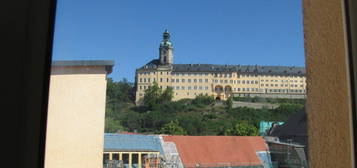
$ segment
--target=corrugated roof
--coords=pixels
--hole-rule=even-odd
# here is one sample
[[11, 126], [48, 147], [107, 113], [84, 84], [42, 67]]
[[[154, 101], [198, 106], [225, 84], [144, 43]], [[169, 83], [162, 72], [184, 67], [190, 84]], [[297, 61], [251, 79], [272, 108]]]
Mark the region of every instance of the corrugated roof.
[[176, 146], [183, 163], [186, 167], [190, 167], [198, 163], [199, 164], [205, 167], [219, 167], [220, 164], [227, 164], [231, 166], [261, 166], [262, 163], [258, 156], [256, 152], [259, 151], [267, 151], [267, 146], [263, 138], [256, 136], [163, 136], [165, 142], [174, 142]]
[[159, 151], [162, 155], [163, 153], [159, 137], [154, 135], [143, 135], [127, 134], [123, 134], [105, 133], [104, 142], [104, 151]]
[[[172, 64], [172, 72], [238, 72], [244, 74], [250, 74], [283, 75], [297, 75], [302, 76], [306, 74], [305, 67], [289, 66], [272, 66], [250, 65], [228, 65], [208, 64]], [[136, 70], [139, 71], [148, 71], [155, 70], [159, 67], [162, 66], [168, 66], [166, 65], [160, 65], [160, 64], [159, 60], [155, 59], [154, 59], [142, 67]]]

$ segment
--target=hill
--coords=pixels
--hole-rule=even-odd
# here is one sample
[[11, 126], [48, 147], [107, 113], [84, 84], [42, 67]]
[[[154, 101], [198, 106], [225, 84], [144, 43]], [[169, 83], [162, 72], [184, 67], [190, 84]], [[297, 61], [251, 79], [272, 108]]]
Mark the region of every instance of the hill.
[[[161, 89], [153, 87], [149, 91], [145, 105], [139, 106], [134, 105], [133, 84], [129, 83], [125, 80], [115, 82], [108, 78], [106, 114], [106, 123], [105, 132], [110, 132], [125, 131], [142, 133], [146, 134], [153, 133], [172, 134], [195, 135], [256, 135], [260, 121], [286, 121], [288, 117], [304, 107], [304, 101], [279, 100], [268, 100], [277, 106], [275, 109], [267, 108], [256, 109], [247, 107], [234, 107], [232, 100], [217, 103], [213, 97], [200, 95], [193, 99], [184, 99], [177, 101], [171, 101], [172, 95], [172, 90], [161, 91]], [[242, 101], [252, 101], [252, 99], [239, 100]]]

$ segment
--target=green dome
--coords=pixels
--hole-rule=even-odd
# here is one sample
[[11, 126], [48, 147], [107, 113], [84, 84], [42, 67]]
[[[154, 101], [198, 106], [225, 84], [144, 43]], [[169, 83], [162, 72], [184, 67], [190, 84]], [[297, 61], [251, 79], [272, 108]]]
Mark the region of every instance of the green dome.
[[160, 46], [172, 46], [172, 43], [169, 41], [164, 41], [160, 43]]

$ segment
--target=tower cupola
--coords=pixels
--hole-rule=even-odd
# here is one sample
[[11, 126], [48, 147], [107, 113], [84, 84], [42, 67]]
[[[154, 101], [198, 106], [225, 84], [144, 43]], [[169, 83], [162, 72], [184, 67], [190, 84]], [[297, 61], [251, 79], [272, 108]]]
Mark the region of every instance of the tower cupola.
[[167, 29], [166, 29], [163, 34], [163, 39], [161, 43], [160, 44], [159, 53], [160, 51], [160, 64], [165, 65], [169, 65], [173, 63], [173, 46], [171, 42], [170, 41], [170, 36], [171, 36]]

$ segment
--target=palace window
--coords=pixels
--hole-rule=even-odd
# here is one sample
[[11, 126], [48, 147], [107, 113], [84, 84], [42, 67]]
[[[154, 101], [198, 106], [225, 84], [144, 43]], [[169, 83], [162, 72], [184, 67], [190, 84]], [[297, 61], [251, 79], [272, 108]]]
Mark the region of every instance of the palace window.
[[197, 86], [194, 86], [194, 90], [197, 90]]
[[208, 79], [205, 79], [205, 82], [208, 83]]
[[191, 83], [191, 79], [188, 79], [188, 83]]
[[188, 90], [191, 90], [191, 86], [188, 86]]
[[160, 80], [161, 83], [163, 81], [161, 77]]
[[199, 90], [202, 90], [202, 86], [199, 86]]
[[245, 84], [245, 80], [242, 80], [242, 84]]
[[181, 90], [185, 90], [185, 86], [183, 86], [182, 85]]
[[181, 82], [184, 83], [185, 81], [185, 79], [182, 79]]
[[179, 83], [179, 79], [176, 79], [176, 83]]
[[208, 86], [205, 86], [205, 90], [208, 90]]
[[250, 84], [249, 80], [247, 80], [246, 83], [249, 84]]
[[224, 80], [224, 83], [228, 83], [228, 80]]
[[202, 79], [199, 79], [199, 83], [202, 83]]
[[175, 79], [171, 79], [171, 82], [175, 82]]
[[142, 78], [139, 79], [140, 83], [142, 82]]
[[194, 83], [197, 83], [197, 79], [194, 79]]
[[139, 90], [142, 90], [142, 86], [139, 86]]
[[150, 83], [150, 79], [152, 78], [148, 78], [148, 82]]
[[179, 90], [181, 88], [178, 86], [176, 86], [176, 90]]
[[261, 84], [261, 86], [264, 86], [264, 84]]

